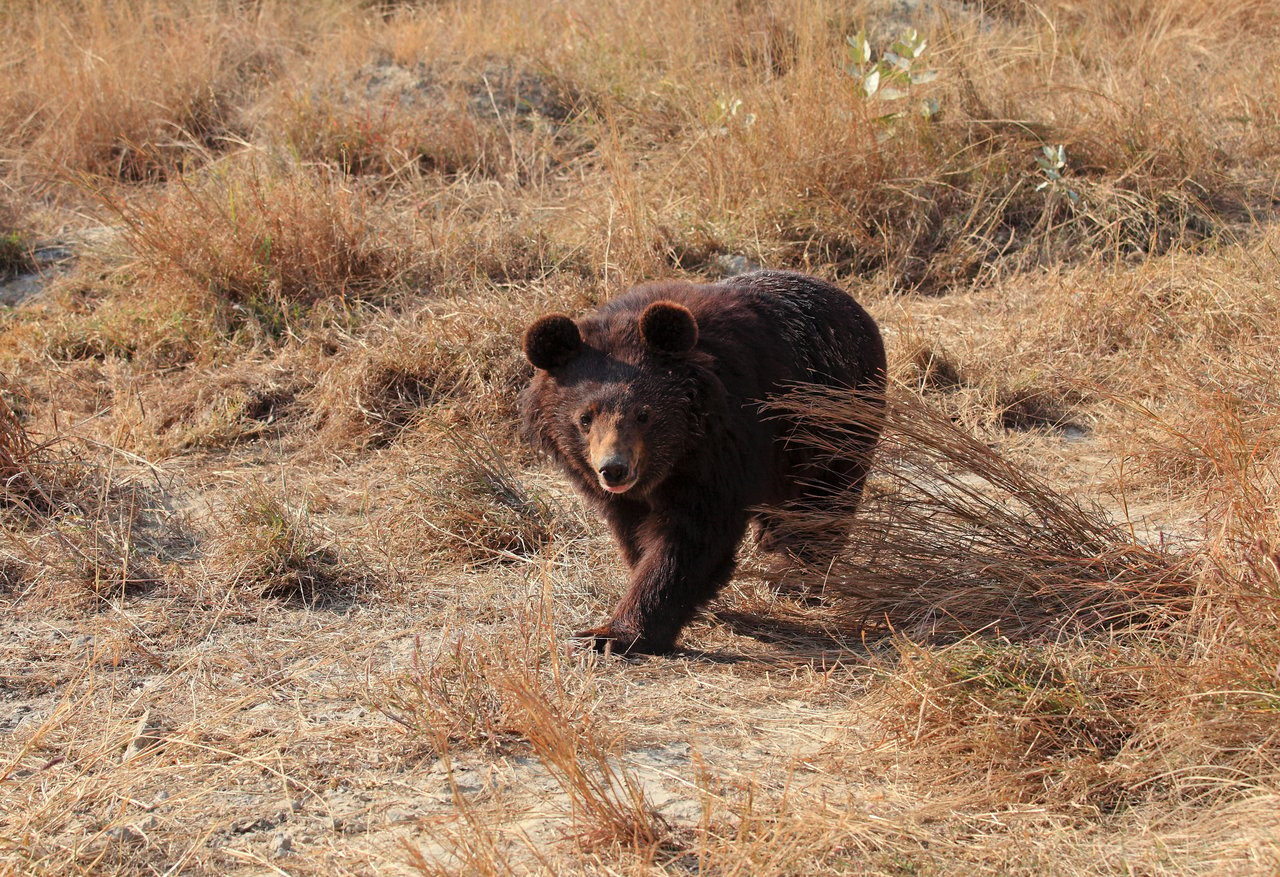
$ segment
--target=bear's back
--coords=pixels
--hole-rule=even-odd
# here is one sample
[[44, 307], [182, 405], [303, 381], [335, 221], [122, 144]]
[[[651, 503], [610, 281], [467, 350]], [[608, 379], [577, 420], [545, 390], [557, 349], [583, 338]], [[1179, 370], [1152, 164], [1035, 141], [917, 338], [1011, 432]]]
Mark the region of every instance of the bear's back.
[[871, 316], [845, 292], [827, 283], [804, 275], [778, 271], [757, 271], [713, 284], [662, 282], [640, 285], [603, 306], [582, 324], [586, 341], [618, 358], [634, 361], [644, 353], [637, 326], [638, 318], [647, 306], [662, 299], [676, 302], [691, 310], [698, 324], [697, 350], [713, 359], [716, 371], [732, 395], [757, 399], [784, 383], [802, 381], [881, 389], [886, 360], [880, 334]]

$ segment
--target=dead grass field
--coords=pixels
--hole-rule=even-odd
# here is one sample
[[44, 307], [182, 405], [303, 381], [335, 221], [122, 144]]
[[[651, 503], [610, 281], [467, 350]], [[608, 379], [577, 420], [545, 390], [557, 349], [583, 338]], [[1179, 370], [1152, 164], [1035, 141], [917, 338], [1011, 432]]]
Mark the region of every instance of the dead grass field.
[[[1271, 0], [714, 0], [390, 2], [13, 1], [0, 7], [0, 523], [0, 873], [565, 874], [1273, 874], [1280, 868], [1280, 10]], [[744, 547], [739, 575], [669, 657], [628, 660], [565, 653], [565, 636], [606, 613], [625, 580], [607, 535], [549, 468], [515, 440], [514, 400], [527, 375], [517, 338], [537, 314], [583, 311], [642, 279], [719, 277], [751, 264], [808, 271], [846, 286], [884, 326], [896, 412], [848, 553], [801, 583]], [[817, 396], [793, 401], [829, 425], [856, 425], [859, 412]], [[886, 54], [912, 27], [920, 38], [898, 49], [915, 81], [895, 81]]]

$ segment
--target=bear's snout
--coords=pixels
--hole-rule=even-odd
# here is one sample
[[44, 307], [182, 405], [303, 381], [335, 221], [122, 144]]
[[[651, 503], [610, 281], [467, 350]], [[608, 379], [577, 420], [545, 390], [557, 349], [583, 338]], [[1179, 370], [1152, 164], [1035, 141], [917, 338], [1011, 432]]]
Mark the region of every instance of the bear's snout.
[[610, 457], [598, 469], [602, 486], [612, 492], [621, 492], [630, 487], [633, 480], [631, 467], [628, 462], [618, 457]]
[[602, 488], [611, 493], [624, 493], [637, 483], [642, 451], [639, 432], [626, 418], [616, 413], [603, 413], [596, 416], [590, 427], [588, 438], [588, 454], [591, 466], [595, 473]]

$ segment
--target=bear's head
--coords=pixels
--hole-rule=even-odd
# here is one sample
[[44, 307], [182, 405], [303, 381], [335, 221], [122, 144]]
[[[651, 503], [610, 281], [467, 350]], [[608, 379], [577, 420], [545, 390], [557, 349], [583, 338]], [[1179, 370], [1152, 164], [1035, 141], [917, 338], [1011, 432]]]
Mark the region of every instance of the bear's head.
[[587, 319], [581, 326], [565, 315], [548, 315], [534, 322], [525, 333], [524, 348], [528, 360], [539, 370], [524, 403], [525, 432], [546, 450], [579, 473], [583, 479], [606, 494], [645, 493], [663, 482], [701, 434], [706, 405], [701, 389], [704, 371], [694, 360], [699, 328], [693, 314], [681, 304], [666, 300], [650, 303], [636, 320], [633, 316], [620, 326], [617, 319]]

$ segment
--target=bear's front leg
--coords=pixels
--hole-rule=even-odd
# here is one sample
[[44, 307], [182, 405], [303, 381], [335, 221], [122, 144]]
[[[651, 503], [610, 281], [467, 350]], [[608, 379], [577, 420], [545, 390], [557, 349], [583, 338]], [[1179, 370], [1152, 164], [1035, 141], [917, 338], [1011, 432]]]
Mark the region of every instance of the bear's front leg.
[[601, 510], [612, 533], [624, 561], [629, 569], [634, 569], [640, 561], [642, 550], [639, 533], [650, 513], [649, 506], [624, 498], [619, 498], [603, 506]]
[[640, 529], [639, 538], [643, 550], [633, 571], [628, 589], [607, 624], [575, 633], [575, 638], [584, 639], [597, 651], [658, 654], [671, 651], [682, 629], [692, 618], [699, 607], [715, 596], [732, 575], [736, 550], [745, 529], [745, 516], [729, 514], [687, 514], [654, 516]]

